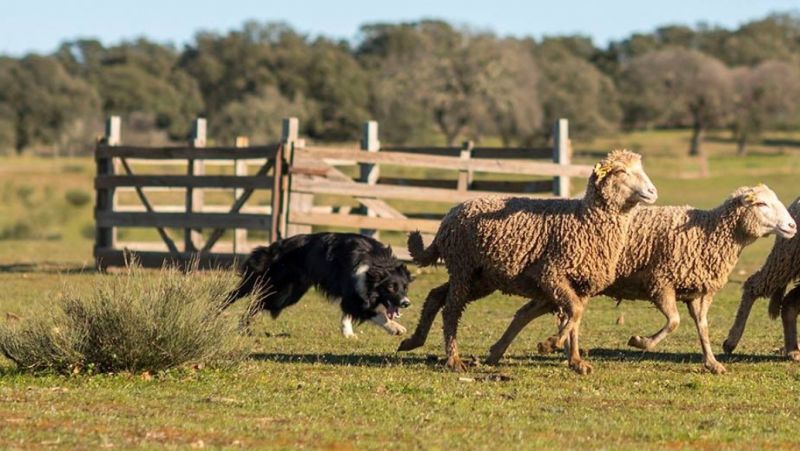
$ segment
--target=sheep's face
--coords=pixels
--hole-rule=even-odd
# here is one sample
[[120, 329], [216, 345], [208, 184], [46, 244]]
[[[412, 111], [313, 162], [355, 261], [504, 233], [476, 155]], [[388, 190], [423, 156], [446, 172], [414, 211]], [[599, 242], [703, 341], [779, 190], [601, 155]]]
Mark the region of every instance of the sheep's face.
[[607, 158], [595, 166], [592, 179], [595, 186], [606, 200], [617, 204], [623, 208], [630, 208], [639, 203], [653, 204], [658, 196], [656, 188], [644, 170], [641, 161], [641, 157], [637, 154], [625, 150], [611, 152]]
[[765, 185], [761, 185], [751, 188], [746, 188], [738, 197], [741, 204], [747, 209], [740, 223], [751, 236], [759, 237], [774, 234], [784, 238], [792, 238], [796, 233], [797, 229], [795, 221], [774, 192]]

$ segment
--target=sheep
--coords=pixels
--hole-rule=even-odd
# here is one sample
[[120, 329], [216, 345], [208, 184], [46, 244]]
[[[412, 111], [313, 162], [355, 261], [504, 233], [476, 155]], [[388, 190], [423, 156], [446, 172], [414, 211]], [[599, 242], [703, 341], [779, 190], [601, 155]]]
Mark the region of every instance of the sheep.
[[[732, 353], [737, 346], [744, 331], [749, 314], [756, 299], [763, 297], [769, 297], [769, 314], [774, 319], [780, 314], [782, 318], [784, 333], [784, 352], [791, 360], [800, 361], [800, 350], [797, 343], [796, 324], [799, 307], [800, 291], [797, 287], [784, 296], [785, 290], [789, 284], [800, 279], [800, 241], [796, 239], [789, 239], [777, 237], [771, 251], [762, 267], [748, 278], [743, 285], [741, 301], [733, 324], [723, 345], [723, 350], [727, 353]], [[800, 197], [789, 206], [788, 211], [796, 221], [800, 221]]]
[[[431, 245], [425, 249], [419, 232], [410, 234], [408, 244], [412, 258], [419, 266], [429, 266], [442, 257], [449, 274], [448, 282], [432, 290], [425, 302], [421, 319], [413, 336], [400, 344], [399, 352], [423, 345], [432, 320], [438, 310], [442, 308], [445, 349], [448, 369], [463, 371], [465, 367], [459, 357], [456, 339], [458, 323], [466, 304], [499, 290], [507, 294], [546, 298], [564, 311], [568, 320], [559, 339], [565, 341], [568, 335], [572, 343], [577, 343], [581, 318], [587, 298], [613, 282], [613, 269], [624, 245], [632, 210], [640, 203], [653, 203], [657, 197], [657, 190], [643, 170], [640, 155], [627, 151], [614, 151], [595, 166], [582, 199], [537, 199], [506, 197], [479, 198], [457, 205], [445, 216]], [[581, 374], [588, 374], [593, 368], [575, 352], [570, 355], [569, 367]]]
[[[631, 300], [642, 299], [651, 301], [667, 319], [666, 325], [651, 337], [632, 336], [627, 344], [640, 349], [651, 350], [679, 326], [680, 319], [676, 305], [677, 300], [684, 301], [696, 326], [704, 359], [704, 367], [715, 374], [725, 373], [725, 368], [716, 359], [711, 349], [708, 333], [707, 313], [716, 292], [726, 284], [743, 248], [762, 236], [773, 234], [783, 237], [792, 237], [796, 231], [796, 224], [774, 192], [764, 185], [739, 188], [721, 205], [712, 210], [700, 210], [685, 206], [639, 208], [634, 215], [626, 248], [616, 268], [617, 279], [600, 293], [618, 300], [627, 299]], [[542, 311], [541, 300], [534, 300], [519, 310], [502, 338], [491, 347], [487, 363], [496, 363], [519, 332]], [[544, 343], [540, 343], [540, 351], [545, 352], [552, 348], [552, 337]]]

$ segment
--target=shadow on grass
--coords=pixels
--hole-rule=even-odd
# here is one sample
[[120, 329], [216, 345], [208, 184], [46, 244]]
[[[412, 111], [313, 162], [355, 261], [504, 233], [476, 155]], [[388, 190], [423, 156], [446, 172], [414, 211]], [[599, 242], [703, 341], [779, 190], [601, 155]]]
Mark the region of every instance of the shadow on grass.
[[0, 265], [0, 273], [26, 274], [31, 273], [58, 274], [89, 274], [98, 272], [95, 267], [89, 266], [53, 263], [49, 262], [43, 262], [33, 263], [28, 262], [24, 263], [20, 263], [4, 264]]
[[[609, 361], [654, 361], [680, 363], [698, 363], [702, 362], [702, 355], [699, 353], [687, 352], [673, 352], [645, 351], [622, 349], [598, 348], [592, 348], [589, 353], [589, 359]], [[728, 362], [733, 363], [752, 363], [775, 362], [785, 361], [786, 359], [780, 355], [756, 354], [726, 354], [721, 352], [715, 355], [718, 361], [722, 363]]]
[[413, 355], [407, 356], [396, 354], [339, 354], [327, 353], [305, 354], [271, 353], [251, 353], [250, 358], [254, 360], [281, 363], [308, 364], [318, 363], [322, 364], [342, 366], [356, 366], [375, 367], [408, 364], [417, 365], [422, 364], [430, 366], [436, 366], [439, 361], [437, 357], [432, 355], [428, 356]]

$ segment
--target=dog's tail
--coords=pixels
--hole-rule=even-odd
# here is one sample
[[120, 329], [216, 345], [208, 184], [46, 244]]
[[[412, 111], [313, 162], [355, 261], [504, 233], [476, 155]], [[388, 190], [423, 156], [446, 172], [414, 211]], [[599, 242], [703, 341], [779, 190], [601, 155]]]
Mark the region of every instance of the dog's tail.
[[436, 240], [427, 248], [425, 248], [421, 234], [418, 230], [409, 234], [407, 242], [409, 252], [414, 262], [420, 266], [429, 266], [436, 263], [440, 256], [438, 244]]
[[241, 279], [238, 285], [233, 291], [229, 292], [220, 309], [223, 310], [239, 299], [248, 295], [255, 290], [265, 289], [264, 284], [265, 283], [264, 276], [268, 267], [271, 265], [275, 257], [275, 250], [273, 246], [265, 247], [261, 246], [254, 249], [240, 268], [240, 273]]

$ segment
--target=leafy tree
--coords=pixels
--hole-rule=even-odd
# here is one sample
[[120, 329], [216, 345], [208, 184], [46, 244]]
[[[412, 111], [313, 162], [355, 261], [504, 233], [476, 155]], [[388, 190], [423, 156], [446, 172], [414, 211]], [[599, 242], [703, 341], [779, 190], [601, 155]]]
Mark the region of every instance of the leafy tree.
[[647, 53], [632, 60], [623, 71], [621, 83], [626, 123], [630, 126], [690, 126], [693, 130], [689, 155], [701, 155], [701, 144], [704, 132], [710, 127], [722, 124], [729, 113], [732, 99], [732, 78], [728, 69], [719, 60], [694, 50], [679, 48], [669, 48]]
[[797, 66], [781, 61], [766, 61], [753, 68], [745, 67], [737, 68], [734, 72], [734, 107], [731, 126], [737, 145], [739, 155], [746, 155], [748, 141], [760, 135], [765, 129], [785, 127], [797, 119], [800, 96], [800, 70]]
[[267, 87], [261, 93], [247, 95], [241, 100], [230, 102], [217, 114], [209, 117], [210, 134], [222, 143], [234, 143], [236, 136], [248, 136], [252, 144], [264, 144], [279, 141], [281, 131], [281, 118], [295, 116], [302, 118], [310, 115], [310, 107], [298, 96], [295, 101], [291, 101], [282, 96], [275, 87]]

